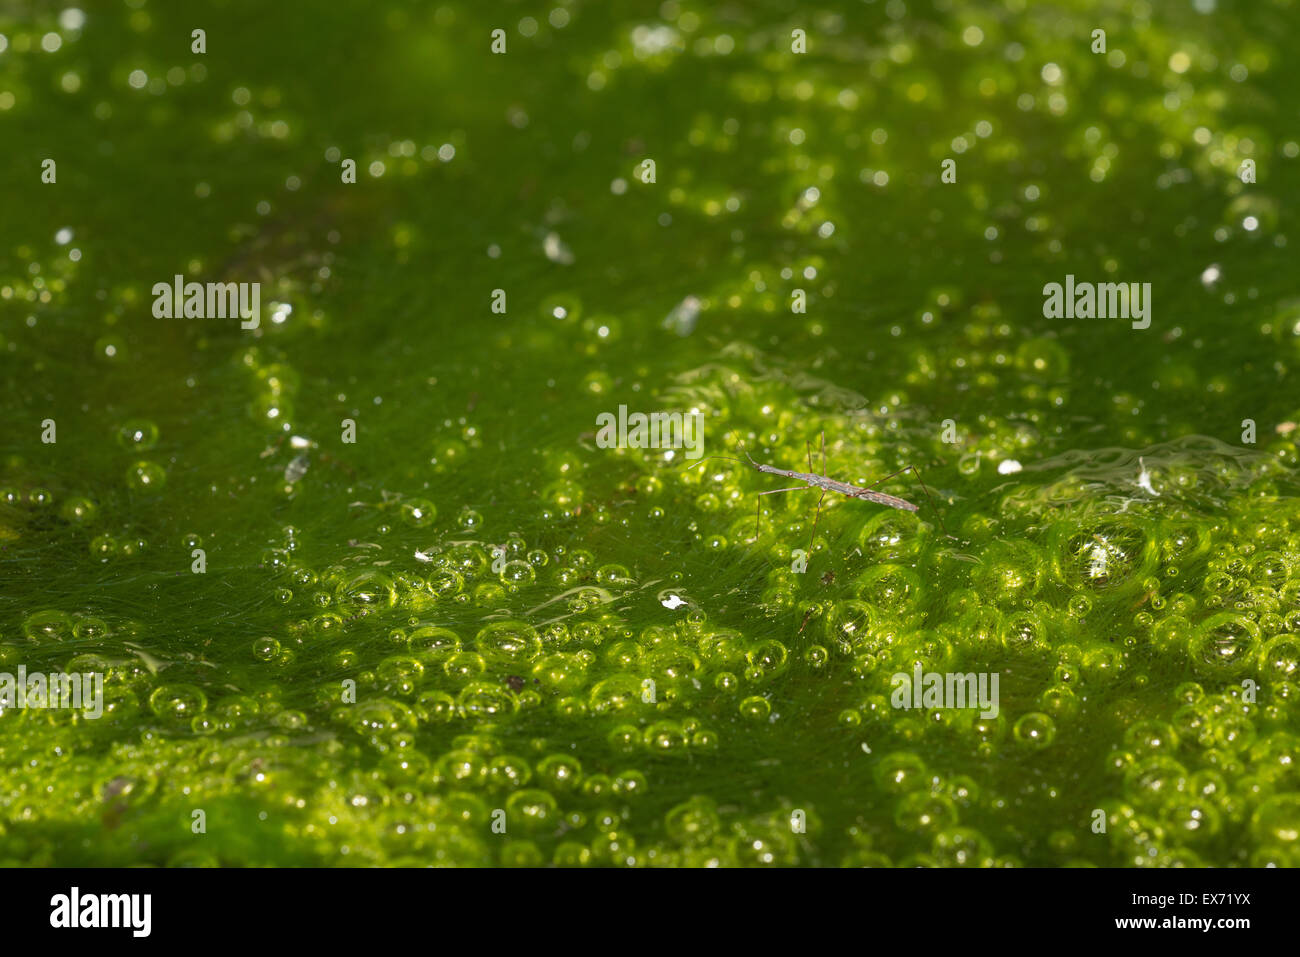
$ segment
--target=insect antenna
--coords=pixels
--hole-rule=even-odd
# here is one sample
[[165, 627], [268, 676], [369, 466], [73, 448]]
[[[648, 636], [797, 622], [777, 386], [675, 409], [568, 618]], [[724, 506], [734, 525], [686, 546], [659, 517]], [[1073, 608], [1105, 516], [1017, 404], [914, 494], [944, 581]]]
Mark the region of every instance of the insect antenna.
[[[723, 459], [736, 462], [741, 465], [746, 463], [737, 458], [731, 456], [717, 455], [712, 455], [704, 458], [687, 466], [688, 469], [698, 466], [711, 459]], [[740, 440], [736, 429], [732, 429], [730, 434], [735, 438], [738, 445], [751, 466], [757, 467], [757, 463], [752, 458], [744, 447], [744, 443]]]
[[716, 455], [714, 456], [708, 456], [685, 467], [689, 469], [703, 464], [712, 459], [722, 459], [735, 462], [742, 465], [746, 462], [733, 457]]

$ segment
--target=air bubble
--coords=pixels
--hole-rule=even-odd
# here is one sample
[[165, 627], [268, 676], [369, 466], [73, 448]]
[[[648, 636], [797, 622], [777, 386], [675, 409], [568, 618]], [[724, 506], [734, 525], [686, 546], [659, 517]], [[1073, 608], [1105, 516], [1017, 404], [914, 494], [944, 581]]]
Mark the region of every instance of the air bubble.
[[126, 482], [131, 489], [142, 490], [155, 489], [159, 488], [165, 483], [166, 473], [163, 467], [159, 464], [147, 461], [138, 461], [128, 468], [126, 475]]
[[132, 419], [122, 424], [119, 428], [117, 434], [117, 441], [122, 448], [134, 451], [147, 451], [155, 447], [159, 438], [159, 431], [158, 426], [149, 420], [141, 419]]
[[1013, 734], [1017, 742], [1024, 747], [1034, 750], [1040, 750], [1049, 746], [1054, 741], [1056, 734], [1056, 727], [1054, 721], [1046, 714], [1039, 712], [1034, 712], [1022, 716], [1014, 725]]
[[25, 618], [22, 625], [23, 632], [30, 640], [39, 642], [54, 641], [66, 641], [73, 637], [74, 622], [71, 615], [61, 611], [51, 609], [33, 613]]
[[412, 499], [401, 503], [400, 513], [403, 521], [410, 526], [421, 528], [430, 525], [436, 517], [437, 511], [433, 503], [425, 499]]

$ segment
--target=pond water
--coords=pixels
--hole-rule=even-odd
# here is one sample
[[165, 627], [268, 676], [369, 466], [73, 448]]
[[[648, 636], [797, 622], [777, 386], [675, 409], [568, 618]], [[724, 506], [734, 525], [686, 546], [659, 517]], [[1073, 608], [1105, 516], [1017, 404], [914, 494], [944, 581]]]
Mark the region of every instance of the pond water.
[[[1300, 517], [1296, 437], [1300, 318], [1291, 200], [1300, 195], [1300, 131], [1294, 112], [1295, 3], [998, 2], [389, 4], [233, 2], [198, 15], [178, 5], [136, 0], [0, 12], [0, 673], [102, 675], [102, 713], [7, 703], [0, 714], [0, 862], [14, 864], [751, 866], [1296, 865], [1300, 842]], [[915, 505], [781, 489], [802, 483], [755, 470], [747, 458], [783, 471], [815, 473]]]

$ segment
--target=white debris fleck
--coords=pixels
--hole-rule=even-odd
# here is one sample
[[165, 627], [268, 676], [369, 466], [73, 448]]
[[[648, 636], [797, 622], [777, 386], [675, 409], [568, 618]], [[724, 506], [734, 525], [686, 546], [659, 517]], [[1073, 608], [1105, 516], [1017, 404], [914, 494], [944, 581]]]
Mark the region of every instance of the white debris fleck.
[[284, 478], [287, 483], [291, 484], [295, 483], [304, 476], [308, 469], [309, 463], [307, 454], [300, 454], [293, 459], [286, 467], [284, 473]]
[[550, 261], [566, 265], [572, 264], [575, 260], [571, 250], [558, 235], [553, 231], [547, 234], [543, 242], [544, 253]]
[[1091, 558], [1088, 575], [1092, 579], [1106, 578], [1107, 573], [1108, 558], [1107, 547], [1103, 541], [1091, 547]]
[[1160, 493], [1156, 492], [1151, 484], [1151, 473], [1146, 468], [1142, 458], [1139, 458], [1140, 471], [1137, 483], [1139, 487], [1153, 496], [1160, 497]]
[[632, 32], [631, 36], [634, 55], [641, 60], [654, 56], [677, 45], [681, 36], [675, 29], [663, 24], [654, 26], [644, 25], [637, 26]]
[[306, 449], [312, 446], [311, 440], [304, 437], [295, 435], [291, 437], [290, 442], [292, 448], [297, 449]]
[[1001, 461], [998, 465], [998, 473], [1005, 475], [1018, 473], [1022, 470], [1022, 466], [1019, 461], [1012, 459], [1008, 459]]
[[694, 330], [702, 304], [701, 300], [693, 295], [689, 295], [670, 311], [663, 321], [662, 326], [683, 337], [690, 335]]
[[414, 553], [414, 557], [421, 562], [433, 562], [433, 555], [425, 553], [417, 549]]
[[675, 609], [688, 603], [683, 599], [675, 594], [661, 600], [661, 604], [670, 610]]

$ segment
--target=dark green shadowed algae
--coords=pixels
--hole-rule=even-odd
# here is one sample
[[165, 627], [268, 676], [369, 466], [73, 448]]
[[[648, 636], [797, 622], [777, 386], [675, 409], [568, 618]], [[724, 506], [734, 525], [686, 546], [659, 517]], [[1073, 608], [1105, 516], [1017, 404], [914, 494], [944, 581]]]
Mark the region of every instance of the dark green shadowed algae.
[[[77, 7], [0, 5], [0, 861], [6, 865], [1295, 866], [1300, 854], [1300, 391], [1300, 297], [1293, 282], [1300, 139], [1294, 120], [1296, 4], [1080, 2], [667, 3], [231, 3], [194, 13], [187, 4], [95, 1]], [[743, 456], [787, 473], [814, 472], [891, 499], [777, 494]], [[605, 442], [598, 423], [626, 406], [657, 427]], [[102, 675], [97, 718], [61, 679]], [[695, 413], [703, 429], [697, 469], [673, 426]], [[806, 448], [826, 434], [826, 468], [808, 468]]]

